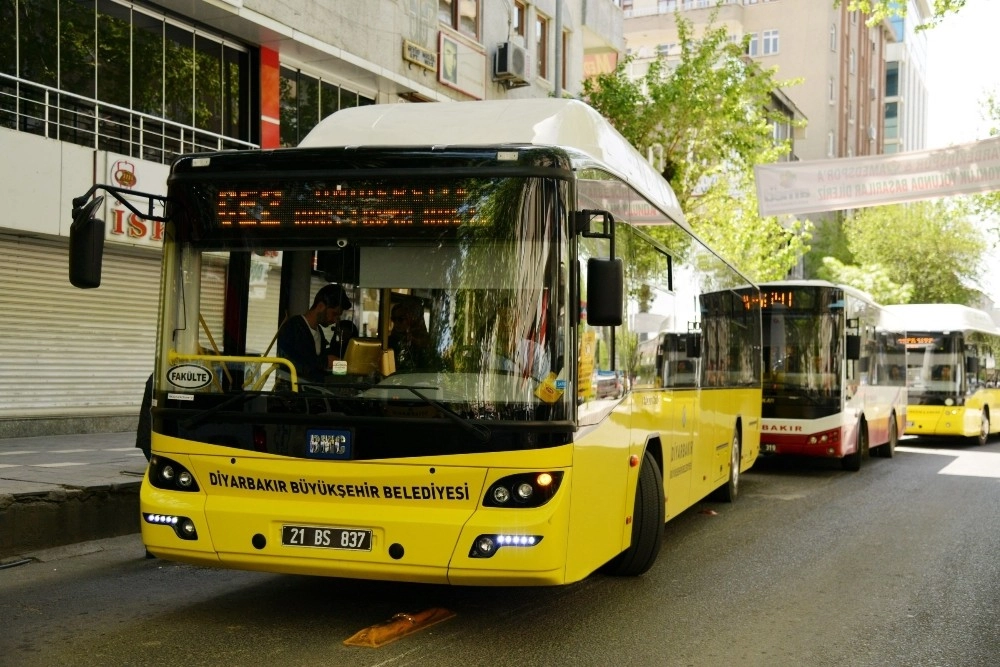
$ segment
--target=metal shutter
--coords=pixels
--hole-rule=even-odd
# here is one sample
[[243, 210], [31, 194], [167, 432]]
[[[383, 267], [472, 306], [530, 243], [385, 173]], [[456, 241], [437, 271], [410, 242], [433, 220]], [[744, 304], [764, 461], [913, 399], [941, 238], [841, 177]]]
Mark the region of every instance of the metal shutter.
[[[137, 412], [146, 378], [152, 373], [161, 257], [160, 252], [106, 245], [101, 288], [85, 291], [71, 286], [67, 275], [68, 239], [46, 240], [0, 236], [0, 371], [0, 418], [131, 414]], [[208, 322], [221, 322], [223, 294], [221, 289], [204, 301], [203, 312]], [[224, 274], [224, 267], [214, 266], [205, 270]]]

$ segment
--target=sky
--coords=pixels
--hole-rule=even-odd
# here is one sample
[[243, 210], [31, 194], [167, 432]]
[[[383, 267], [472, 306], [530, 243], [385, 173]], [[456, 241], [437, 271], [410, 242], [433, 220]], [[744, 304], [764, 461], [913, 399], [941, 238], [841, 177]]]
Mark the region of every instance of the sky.
[[992, 89], [1000, 89], [1000, 69], [996, 64], [1000, 49], [997, 30], [1000, 25], [1000, 0], [967, 0], [966, 6], [957, 13], [949, 15], [937, 26], [928, 31], [928, 64], [929, 115], [928, 148], [939, 148], [986, 138], [988, 126], [983, 119], [981, 109], [983, 96]]
[[[927, 81], [929, 95], [927, 149], [941, 148], [988, 138], [989, 125], [983, 117], [983, 100], [987, 93], [996, 90], [1000, 95], [1000, 68], [996, 65], [1000, 52], [1000, 37], [997, 33], [1000, 22], [1000, 0], [967, 0], [966, 6], [957, 13], [948, 16], [928, 32]], [[994, 245], [988, 252], [982, 286], [995, 304], [1000, 305], [1000, 248]], [[993, 243], [996, 238], [988, 236], [988, 242]]]

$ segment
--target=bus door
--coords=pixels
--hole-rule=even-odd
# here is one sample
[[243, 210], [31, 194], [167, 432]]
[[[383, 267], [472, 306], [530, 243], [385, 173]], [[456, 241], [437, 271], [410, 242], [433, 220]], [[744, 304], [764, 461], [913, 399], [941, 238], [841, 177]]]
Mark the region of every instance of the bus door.
[[666, 509], [668, 517], [675, 516], [691, 505], [695, 499], [694, 476], [696, 452], [694, 447], [697, 403], [697, 371], [699, 359], [689, 349], [693, 350], [687, 342], [687, 336], [692, 334], [668, 334], [663, 337], [662, 371], [664, 408], [669, 417], [668, 441], [665, 445], [664, 485], [667, 497]]

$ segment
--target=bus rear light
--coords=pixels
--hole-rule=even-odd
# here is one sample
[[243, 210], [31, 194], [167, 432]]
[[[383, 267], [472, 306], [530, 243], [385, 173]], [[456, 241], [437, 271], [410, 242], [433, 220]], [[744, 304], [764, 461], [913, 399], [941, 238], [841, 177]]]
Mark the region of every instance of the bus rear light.
[[474, 541], [469, 554], [469, 558], [491, 558], [501, 547], [532, 547], [536, 545], [542, 540], [542, 536], [536, 535], [510, 534], [485, 534], [477, 537]]
[[529, 508], [542, 506], [548, 502], [557, 492], [563, 477], [563, 471], [543, 472], [521, 473], [504, 477], [493, 483], [487, 491], [483, 500], [483, 505], [489, 507], [506, 507]]
[[198, 536], [196, 528], [192, 520], [188, 517], [172, 515], [145, 513], [143, 516], [145, 521], [150, 524], [170, 526], [178, 537], [185, 540], [196, 540]]
[[259, 425], [253, 427], [252, 435], [254, 450], [260, 452], [267, 452], [267, 438], [265, 429]]

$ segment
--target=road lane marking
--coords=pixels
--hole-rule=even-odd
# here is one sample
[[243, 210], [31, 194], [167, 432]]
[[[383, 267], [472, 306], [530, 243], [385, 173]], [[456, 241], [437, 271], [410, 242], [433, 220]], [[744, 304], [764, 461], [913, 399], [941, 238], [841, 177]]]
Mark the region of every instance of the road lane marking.
[[954, 457], [953, 461], [940, 470], [938, 474], [965, 476], [1000, 479], [1000, 453], [975, 451], [903, 447], [897, 447], [896, 451]]
[[27, 464], [31, 467], [54, 468], [61, 467], [80, 466], [89, 465], [84, 462], [59, 462], [57, 463], [33, 464]]

